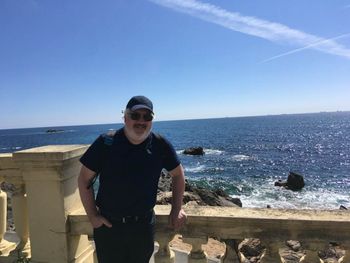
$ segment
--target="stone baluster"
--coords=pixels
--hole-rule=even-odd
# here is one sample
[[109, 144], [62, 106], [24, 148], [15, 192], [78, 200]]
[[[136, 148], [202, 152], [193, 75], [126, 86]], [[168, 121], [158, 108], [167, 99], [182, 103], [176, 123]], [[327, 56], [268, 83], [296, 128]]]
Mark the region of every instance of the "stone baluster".
[[158, 242], [159, 246], [158, 252], [154, 254], [154, 259], [155, 263], [174, 263], [175, 261], [175, 255], [173, 251], [169, 249], [169, 242], [174, 238], [174, 234], [170, 232], [159, 232], [157, 231], [155, 236], [155, 240]]
[[[5, 240], [4, 237], [6, 231], [7, 221], [7, 196], [5, 192], [1, 190], [1, 187], [0, 190], [0, 255], [5, 255], [9, 253], [13, 248], [14, 250], [15, 244], [11, 243]], [[0, 179], [0, 185], [2, 181]]]
[[28, 258], [31, 257], [29, 237], [29, 229], [28, 208], [26, 195], [25, 190], [25, 186], [23, 182], [14, 183], [15, 188], [11, 198], [13, 213], [14, 223], [16, 228], [16, 232], [20, 240], [15, 250], [11, 252], [12, 255], [16, 255], [20, 254]]
[[344, 245], [345, 251], [345, 255], [338, 261], [341, 263], [350, 263], [350, 243], [345, 243]]
[[[7, 194], [3, 191], [2, 191], [0, 187], [0, 256], [2, 255], [6, 255], [12, 250], [15, 248], [16, 244], [12, 242], [8, 242], [8, 241], [4, 239], [5, 231], [6, 233], [7, 223]], [[0, 177], [0, 186], [3, 181], [3, 177]], [[1, 171], [1, 166], [0, 169]]]
[[321, 261], [318, 255], [318, 251], [320, 251], [324, 246], [324, 244], [319, 242], [305, 241], [301, 243], [303, 243], [303, 246], [306, 252], [306, 255], [302, 258], [301, 262], [304, 263], [317, 263], [321, 262]]
[[203, 249], [202, 250], [202, 245], [207, 243], [208, 242], [208, 238], [207, 236], [205, 237], [183, 237], [183, 242], [193, 245], [190, 253], [188, 256], [188, 263], [207, 263], [207, 255]]
[[[6, 231], [7, 221], [7, 196], [5, 192], [1, 190], [1, 187], [0, 189], [0, 243], [3, 239], [4, 235]], [[0, 186], [2, 182], [2, 180], [1, 179], [0, 182]]]
[[225, 253], [222, 259], [222, 262], [225, 263], [239, 263], [241, 262], [239, 254], [238, 245], [238, 240], [232, 239], [221, 239], [220, 241], [224, 242], [226, 246]]
[[262, 245], [266, 248], [264, 252], [260, 261], [260, 263], [269, 263], [274, 262], [278, 263], [282, 262], [281, 259], [281, 257], [279, 253], [279, 249], [283, 244], [280, 242], [265, 240], [261, 240]]

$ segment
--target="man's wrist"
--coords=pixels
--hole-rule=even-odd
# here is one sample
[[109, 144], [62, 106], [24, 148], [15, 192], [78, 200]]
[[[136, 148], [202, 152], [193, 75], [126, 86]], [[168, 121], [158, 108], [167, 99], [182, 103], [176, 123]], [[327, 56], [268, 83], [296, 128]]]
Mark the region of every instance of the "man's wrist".
[[177, 212], [177, 213], [181, 211], [182, 210], [182, 206], [173, 206], [172, 204], [171, 211], [172, 212]]
[[93, 211], [95, 212], [91, 212], [87, 214], [87, 215], [90, 220], [93, 219], [94, 219], [100, 215], [98, 211]]

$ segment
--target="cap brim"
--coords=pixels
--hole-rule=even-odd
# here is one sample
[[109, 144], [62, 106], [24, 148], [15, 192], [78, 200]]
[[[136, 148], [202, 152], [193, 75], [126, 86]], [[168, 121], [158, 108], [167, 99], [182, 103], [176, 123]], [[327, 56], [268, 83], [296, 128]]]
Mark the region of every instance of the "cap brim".
[[141, 105], [135, 105], [130, 109], [133, 111], [140, 109], [146, 109], [152, 112], [153, 114], [153, 110], [150, 108], [144, 105], [140, 104]]

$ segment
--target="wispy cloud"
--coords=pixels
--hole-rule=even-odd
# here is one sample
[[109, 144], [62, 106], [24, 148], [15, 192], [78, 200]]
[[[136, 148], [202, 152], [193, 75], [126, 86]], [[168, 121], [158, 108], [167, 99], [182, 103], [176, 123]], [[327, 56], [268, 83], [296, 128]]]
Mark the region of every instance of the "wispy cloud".
[[[306, 33], [302, 31], [294, 29], [282, 24], [269, 21], [250, 16], [244, 16], [239, 13], [228, 11], [218, 6], [194, 0], [148, 0], [161, 6], [169, 8], [179, 12], [185, 13], [203, 20], [220, 25], [231, 30], [258, 37], [274, 42], [301, 47], [286, 53], [284, 55], [292, 54], [307, 49], [314, 49], [326, 53], [343, 57], [350, 59], [350, 49], [335, 41], [339, 37], [328, 39]], [[275, 57], [275, 58], [283, 56], [282, 54]], [[343, 37], [348, 35], [341, 35]]]

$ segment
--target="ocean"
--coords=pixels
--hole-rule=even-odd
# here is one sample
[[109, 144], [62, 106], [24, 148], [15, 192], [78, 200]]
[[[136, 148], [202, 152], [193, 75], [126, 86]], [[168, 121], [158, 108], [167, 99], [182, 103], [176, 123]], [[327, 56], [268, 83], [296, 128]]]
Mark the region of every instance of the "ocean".
[[[339, 209], [340, 205], [350, 207], [350, 112], [336, 112], [332, 113], [299, 114], [266, 116], [170, 121], [154, 121], [153, 131], [161, 134], [170, 140], [173, 144], [185, 169], [186, 178], [191, 182], [204, 187], [213, 188], [221, 188], [229, 193], [233, 197], [240, 198], [244, 207], [256, 207], [263, 208], [269, 205], [273, 208], [308, 209]], [[12, 152], [39, 146], [59, 144], [91, 144], [98, 135], [112, 129], [119, 129], [123, 124], [94, 125], [35, 128], [0, 130], [0, 153]], [[295, 192], [274, 186], [274, 182], [280, 179], [285, 181], [290, 171], [303, 174], [306, 186], [301, 190]], [[185, 148], [200, 146], [204, 148], [205, 156], [189, 156], [181, 153]], [[47, 129], [58, 129], [64, 131], [56, 133], [47, 133]]]

